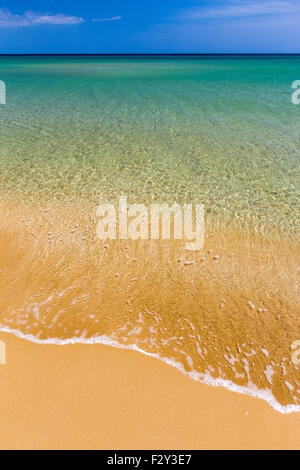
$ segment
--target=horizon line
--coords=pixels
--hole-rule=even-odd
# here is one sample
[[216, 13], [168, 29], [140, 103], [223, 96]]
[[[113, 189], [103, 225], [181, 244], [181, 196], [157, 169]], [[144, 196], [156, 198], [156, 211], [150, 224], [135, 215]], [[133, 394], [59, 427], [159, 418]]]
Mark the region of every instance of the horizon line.
[[300, 52], [295, 53], [281, 52], [269, 53], [271, 52], [258, 52], [242, 53], [244, 52], [228, 53], [224, 52], [220, 53], [69, 53], [64, 53], [0, 53], [0, 57], [3, 56], [154, 56], [216, 56], [229, 56], [244, 55], [244, 56], [251, 55], [300, 55]]

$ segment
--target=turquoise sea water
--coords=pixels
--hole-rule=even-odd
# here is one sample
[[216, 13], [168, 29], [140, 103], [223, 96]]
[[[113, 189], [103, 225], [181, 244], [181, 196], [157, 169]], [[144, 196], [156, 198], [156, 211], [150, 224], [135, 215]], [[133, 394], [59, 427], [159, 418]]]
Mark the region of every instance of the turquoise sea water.
[[120, 195], [130, 195], [135, 201], [201, 202], [205, 205], [208, 217], [218, 224], [230, 221], [263, 232], [276, 228], [295, 236], [299, 227], [299, 200], [296, 193], [299, 188], [299, 163], [300, 107], [291, 103], [292, 82], [300, 78], [300, 56], [30, 56], [26, 57], [0, 57], [0, 80], [5, 81], [7, 88], [7, 105], [0, 105], [0, 197], [43, 198], [73, 200], [79, 198], [96, 203], [100, 197], [111, 200]]

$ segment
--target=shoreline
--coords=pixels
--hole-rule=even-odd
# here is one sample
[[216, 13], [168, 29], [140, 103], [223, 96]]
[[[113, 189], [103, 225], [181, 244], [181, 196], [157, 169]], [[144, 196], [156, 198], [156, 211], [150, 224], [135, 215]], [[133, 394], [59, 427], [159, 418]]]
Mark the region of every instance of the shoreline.
[[214, 387], [220, 387], [231, 392], [240, 394], [264, 401], [273, 409], [279, 413], [283, 414], [300, 413], [300, 405], [287, 405], [283, 406], [275, 400], [273, 395], [267, 390], [252, 389], [249, 387], [242, 387], [232, 382], [221, 379], [214, 379], [210, 376], [205, 376], [205, 374], [200, 374], [195, 371], [187, 372], [184, 368], [182, 364], [160, 356], [155, 354], [152, 354], [140, 348], [134, 344], [128, 345], [119, 343], [113, 339], [105, 335], [86, 339], [75, 337], [63, 340], [58, 338], [52, 338], [41, 340], [30, 334], [24, 334], [18, 330], [12, 330], [8, 327], [0, 327], [0, 333], [9, 334], [21, 339], [37, 344], [46, 345], [65, 346], [82, 344], [83, 345], [102, 345], [123, 350], [134, 351], [146, 356], [156, 359], [169, 366], [173, 367], [185, 376], [199, 383]]
[[102, 345], [85, 345], [81, 344], [65, 345], [63, 349], [54, 345], [39, 345], [0, 331], [0, 340], [6, 343], [6, 365], [1, 365], [0, 370], [2, 381], [0, 407], [1, 418], [0, 429], [0, 449], [161, 449], [297, 449], [299, 444], [300, 413], [280, 414], [263, 401], [216, 387], [208, 386], [190, 379], [174, 368], [152, 358], [127, 350], [122, 350]]
[[25, 204], [13, 206], [4, 204], [0, 230], [0, 325], [23, 335], [31, 335], [40, 342], [59, 342], [73, 338], [85, 343], [96, 342], [95, 338], [105, 338], [104, 342], [139, 351], [173, 365], [186, 375], [208, 383], [224, 386], [233, 390], [262, 398], [281, 412], [299, 406], [298, 367], [291, 360], [291, 345], [299, 338], [296, 300], [298, 296], [297, 277], [297, 261], [299, 256], [296, 244], [281, 243], [236, 233], [206, 231], [205, 247], [199, 252], [187, 253], [181, 243], [116, 241], [105, 243], [95, 238], [97, 218], [88, 211], [70, 215], [64, 207], [36, 206]]

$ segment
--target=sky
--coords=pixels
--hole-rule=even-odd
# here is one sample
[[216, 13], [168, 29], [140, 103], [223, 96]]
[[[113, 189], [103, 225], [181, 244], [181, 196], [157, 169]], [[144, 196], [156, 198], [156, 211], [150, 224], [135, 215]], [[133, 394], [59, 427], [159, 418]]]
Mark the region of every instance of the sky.
[[45, 2], [34, 0], [0, 0], [0, 54], [25, 53], [197, 53], [300, 53], [300, 0], [150, 0], [104, 0], [49, 0]]

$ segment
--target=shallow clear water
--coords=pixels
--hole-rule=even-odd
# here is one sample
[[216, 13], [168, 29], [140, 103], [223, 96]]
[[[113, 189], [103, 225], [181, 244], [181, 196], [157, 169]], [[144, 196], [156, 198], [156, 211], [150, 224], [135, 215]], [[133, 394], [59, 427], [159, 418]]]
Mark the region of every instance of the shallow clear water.
[[299, 228], [299, 207], [297, 196], [299, 185], [299, 157], [300, 106], [291, 103], [292, 82], [300, 77], [300, 56], [246, 56], [160, 57], [55, 56], [51, 57], [0, 57], [0, 79], [5, 81], [7, 86], [7, 105], [0, 107], [1, 140], [0, 177], [1, 194], [21, 193], [21, 197], [68, 199], [81, 198], [97, 202], [100, 195], [111, 200], [118, 194], [132, 195], [132, 199], [137, 201], [202, 202], [207, 210], [207, 216], [219, 224], [234, 220], [245, 226], [264, 230], [276, 227], [295, 234]]

